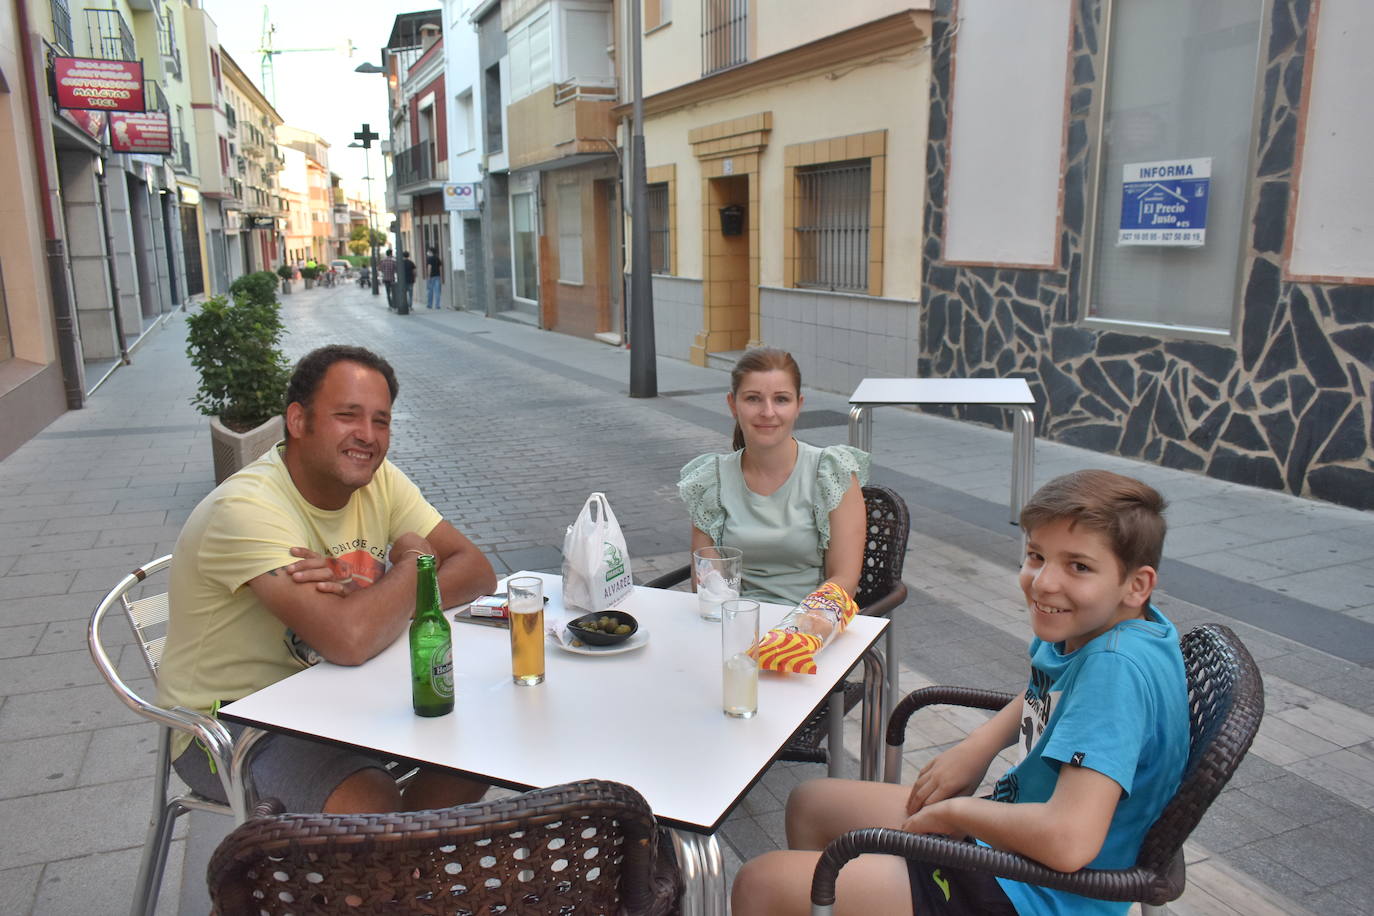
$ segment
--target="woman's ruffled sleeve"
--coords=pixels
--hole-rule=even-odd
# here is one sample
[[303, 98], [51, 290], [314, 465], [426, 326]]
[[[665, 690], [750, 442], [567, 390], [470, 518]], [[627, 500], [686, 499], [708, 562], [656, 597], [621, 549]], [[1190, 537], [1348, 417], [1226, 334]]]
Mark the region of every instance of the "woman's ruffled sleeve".
[[714, 544], [719, 544], [723, 533], [725, 514], [720, 501], [719, 454], [704, 454], [690, 461], [682, 469], [678, 485], [679, 495], [685, 504], [694, 527], [710, 536]]
[[855, 447], [844, 445], [834, 445], [823, 449], [818, 463], [816, 498], [813, 508], [819, 536], [819, 545], [822, 550], [828, 549], [830, 538], [830, 513], [839, 506], [850, 485], [851, 477], [857, 477], [860, 486], [868, 484], [871, 460], [869, 454]]

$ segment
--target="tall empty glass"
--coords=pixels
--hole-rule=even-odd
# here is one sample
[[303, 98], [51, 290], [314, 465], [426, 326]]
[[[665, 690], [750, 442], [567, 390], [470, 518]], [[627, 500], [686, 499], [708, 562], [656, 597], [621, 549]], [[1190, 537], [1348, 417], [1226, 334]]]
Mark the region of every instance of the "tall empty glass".
[[693, 551], [693, 559], [700, 614], [705, 619], [718, 622], [721, 618], [721, 603], [726, 600], [739, 598], [740, 592], [742, 552], [739, 548], [710, 546]]
[[518, 686], [533, 686], [543, 682], [545, 674], [544, 631], [544, 608], [541, 579], [537, 577], [518, 577], [507, 582], [513, 681]]
[[727, 599], [721, 603], [722, 643], [723, 708], [726, 715], [739, 718], [753, 717], [757, 713], [758, 673], [758, 660], [751, 654], [758, 644], [760, 604], [751, 599]]

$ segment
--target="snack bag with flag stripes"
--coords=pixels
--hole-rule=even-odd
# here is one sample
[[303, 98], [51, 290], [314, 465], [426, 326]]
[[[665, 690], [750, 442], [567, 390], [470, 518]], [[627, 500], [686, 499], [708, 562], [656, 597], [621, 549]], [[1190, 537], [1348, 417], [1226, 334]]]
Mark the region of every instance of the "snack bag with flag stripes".
[[817, 668], [814, 657], [837, 633], [845, 629], [858, 609], [852, 598], [839, 586], [828, 582], [809, 595], [775, 627], [762, 635], [755, 653], [761, 669], [790, 673], [816, 674]]

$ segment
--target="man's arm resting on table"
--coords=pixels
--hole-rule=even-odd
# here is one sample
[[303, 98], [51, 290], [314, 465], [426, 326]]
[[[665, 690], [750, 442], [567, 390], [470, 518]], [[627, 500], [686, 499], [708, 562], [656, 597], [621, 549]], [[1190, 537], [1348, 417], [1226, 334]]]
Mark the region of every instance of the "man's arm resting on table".
[[438, 565], [438, 579], [444, 608], [468, 602], [479, 596], [490, 594], [495, 591], [497, 579], [489, 561], [471, 541], [447, 521], [441, 520], [426, 538], [433, 549]]
[[416, 575], [415, 552], [435, 554], [442, 596], [448, 606], [494, 590], [495, 578], [488, 561], [472, 543], [443, 520], [425, 538], [413, 533], [402, 534], [392, 545], [391, 555], [392, 567], [371, 586], [343, 595], [319, 589], [315, 581], [297, 581], [282, 568], [265, 573], [246, 583], [263, 605], [326, 659], [339, 665], [358, 665], [368, 660], [392, 643], [406, 627], [413, 613]]
[[926, 806], [908, 819], [903, 829], [919, 833], [937, 833], [955, 836], [972, 835], [997, 848], [1021, 854], [1059, 871], [1074, 872], [1088, 865], [1100, 853], [1123, 790], [1108, 776], [1088, 768], [1062, 764], [1053, 796], [1045, 803], [1005, 803], [982, 798], [958, 797]]

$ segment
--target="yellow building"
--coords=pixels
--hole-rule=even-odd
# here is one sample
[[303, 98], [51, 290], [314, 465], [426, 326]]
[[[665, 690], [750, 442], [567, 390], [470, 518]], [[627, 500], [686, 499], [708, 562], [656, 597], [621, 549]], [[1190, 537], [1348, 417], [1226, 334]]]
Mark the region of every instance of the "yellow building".
[[[646, 0], [643, 26], [645, 127], [657, 352], [705, 365], [712, 356], [731, 364], [744, 347], [762, 344], [783, 347], [795, 354], [810, 385], [845, 391], [866, 375], [915, 375], [929, 80], [929, 14], [928, 3], [865, 0], [839, 5], [818, 0], [712, 0], [699, 4]], [[624, 100], [614, 114], [628, 117], [631, 105]]]

